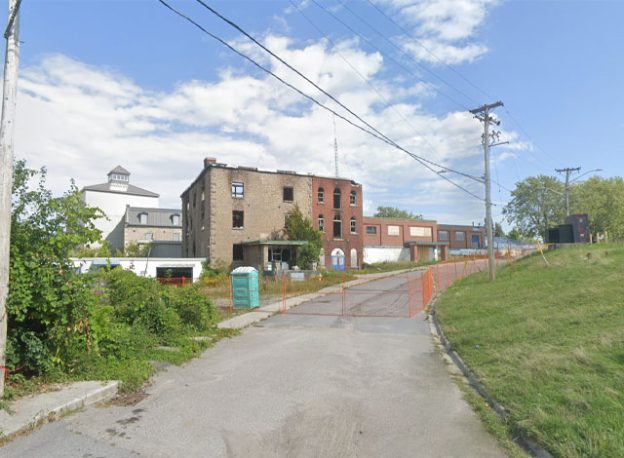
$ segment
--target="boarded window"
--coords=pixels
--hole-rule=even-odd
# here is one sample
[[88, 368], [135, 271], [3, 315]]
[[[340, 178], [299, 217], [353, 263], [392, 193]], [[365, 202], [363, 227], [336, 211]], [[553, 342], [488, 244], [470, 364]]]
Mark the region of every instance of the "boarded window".
[[144, 240], [153, 240], [153, 233], [149, 232], [150, 233], [145, 233]]
[[241, 244], [233, 244], [233, 248], [232, 257], [233, 261], [243, 261], [244, 259], [244, 254], [243, 245]]
[[457, 231], [455, 233], [455, 240], [458, 241], [465, 241], [465, 232]]
[[284, 187], [283, 190], [283, 201], [286, 202], [290, 202], [294, 201], [294, 191], [293, 187]]
[[399, 236], [400, 234], [400, 227], [398, 226], [388, 226], [387, 229], [387, 234], [390, 236]]
[[430, 237], [432, 234], [432, 229], [429, 227], [410, 227], [410, 236], [417, 237]]
[[233, 211], [232, 214], [233, 219], [233, 223], [232, 227], [236, 229], [242, 229], [244, 226], [244, 212], [242, 211]]

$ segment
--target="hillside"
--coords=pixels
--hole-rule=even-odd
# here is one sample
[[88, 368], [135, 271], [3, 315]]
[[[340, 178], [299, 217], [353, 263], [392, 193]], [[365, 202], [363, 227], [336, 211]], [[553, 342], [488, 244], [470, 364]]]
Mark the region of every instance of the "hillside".
[[551, 265], [547, 266], [539, 254], [500, 269], [496, 283], [489, 283], [484, 274], [474, 275], [454, 285], [441, 297], [436, 306], [444, 332], [454, 347], [494, 397], [509, 410], [513, 425], [544, 446], [556, 457], [624, 457], [624, 245], [593, 245], [545, 253]]

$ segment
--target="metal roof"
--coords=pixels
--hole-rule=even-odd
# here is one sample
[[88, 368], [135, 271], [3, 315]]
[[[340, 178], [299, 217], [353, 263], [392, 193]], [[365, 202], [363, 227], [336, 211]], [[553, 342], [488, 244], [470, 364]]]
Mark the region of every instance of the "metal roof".
[[131, 175], [130, 174], [130, 172], [124, 168], [122, 166], [118, 165], [108, 173], [108, 175], [115, 174]]
[[126, 190], [117, 189], [115, 188], [111, 189], [110, 183], [102, 183], [104, 184], [99, 184], [82, 187], [82, 191], [92, 191], [112, 193], [119, 194], [125, 194], [142, 196], [149, 197], [159, 197], [159, 194], [143, 189], [133, 185], [128, 184]]
[[[182, 228], [181, 209], [148, 208], [144, 207], [132, 207], [128, 206], [126, 209], [125, 222], [127, 226], [156, 227]], [[147, 214], [147, 222], [141, 225], [139, 216], [141, 214]], [[178, 215], [178, 224], [173, 225], [173, 216]]]

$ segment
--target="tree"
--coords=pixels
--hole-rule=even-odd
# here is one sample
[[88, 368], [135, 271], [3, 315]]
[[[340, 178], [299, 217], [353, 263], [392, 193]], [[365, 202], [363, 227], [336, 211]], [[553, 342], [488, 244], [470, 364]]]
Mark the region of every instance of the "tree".
[[299, 247], [298, 252], [297, 262], [299, 266], [304, 269], [311, 269], [313, 262], [318, 262], [322, 245], [321, 234], [318, 230], [315, 230], [310, 219], [304, 216], [298, 206], [297, 206], [287, 214], [284, 232], [289, 240], [293, 240], [308, 241], [306, 245]]
[[[96, 299], [92, 293], [88, 278], [77, 273], [69, 257], [77, 247], [100, 240], [101, 233], [92, 222], [102, 215], [100, 211], [86, 206], [79, 191], [72, 181], [70, 189], [61, 197], [54, 197], [45, 186], [46, 171], [28, 169], [23, 161], [15, 163], [12, 207], [8, 311], [8, 333], [7, 364], [11, 369], [27, 373], [44, 373], [77, 357], [88, 350], [88, 313]], [[32, 189], [28, 182], [38, 176], [39, 180], [38, 186]]]
[[131, 243], [126, 246], [125, 251], [125, 255], [129, 257], [148, 257], [149, 255], [152, 244], [151, 243], [145, 244], [140, 244], [136, 243]]
[[495, 237], [505, 237], [505, 233], [500, 222], [495, 222], [493, 232]]
[[514, 225], [522, 236], [533, 237], [544, 237], [548, 228], [562, 222], [565, 214], [563, 199], [564, 185], [554, 177], [541, 175], [533, 177], [529, 177], [518, 183], [511, 194], [512, 200], [504, 207], [503, 212], [508, 222]]
[[394, 207], [390, 207], [378, 206], [377, 211], [374, 215], [374, 217], [388, 218], [411, 219], [418, 220], [422, 220], [423, 216], [419, 214], [416, 215], [408, 211], [404, 210]]
[[605, 179], [598, 177], [592, 177], [583, 182], [573, 185], [570, 196], [572, 213], [584, 213], [588, 214], [591, 233], [608, 231], [612, 239], [624, 240], [624, 181], [621, 176]]

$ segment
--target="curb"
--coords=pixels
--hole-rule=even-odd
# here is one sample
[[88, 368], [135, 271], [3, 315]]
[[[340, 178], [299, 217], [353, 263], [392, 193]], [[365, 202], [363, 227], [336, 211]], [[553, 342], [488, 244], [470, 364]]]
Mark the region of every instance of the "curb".
[[[0, 447], [5, 443], [20, 434], [34, 429], [50, 421], [54, 421], [69, 413], [74, 412], [88, 406], [111, 399], [117, 395], [119, 384], [118, 380], [103, 383], [100, 387], [89, 390], [86, 394], [79, 395], [68, 401], [62, 401], [53, 407], [43, 408], [37, 411], [33, 414], [21, 414], [25, 418], [20, 418], [19, 410], [17, 414], [9, 416], [8, 426], [4, 425], [0, 421]], [[28, 398], [29, 400], [36, 399], [37, 395]]]
[[[474, 389], [488, 404], [494, 411], [501, 421], [506, 423], [510, 421], [508, 412], [486, 389], [477, 379], [473, 372], [452, 347], [442, 331], [434, 306], [438, 296], [435, 296], [429, 306], [430, 328], [432, 333], [439, 341], [446, 355], [459, 370], [467, 381], [470, 387]], [[554, 458], [549, 452], [534, 441], [526, 437], [518, 431], [516, 431], [516, 436], [511, 439], [532, 456], [536, 458]]]

